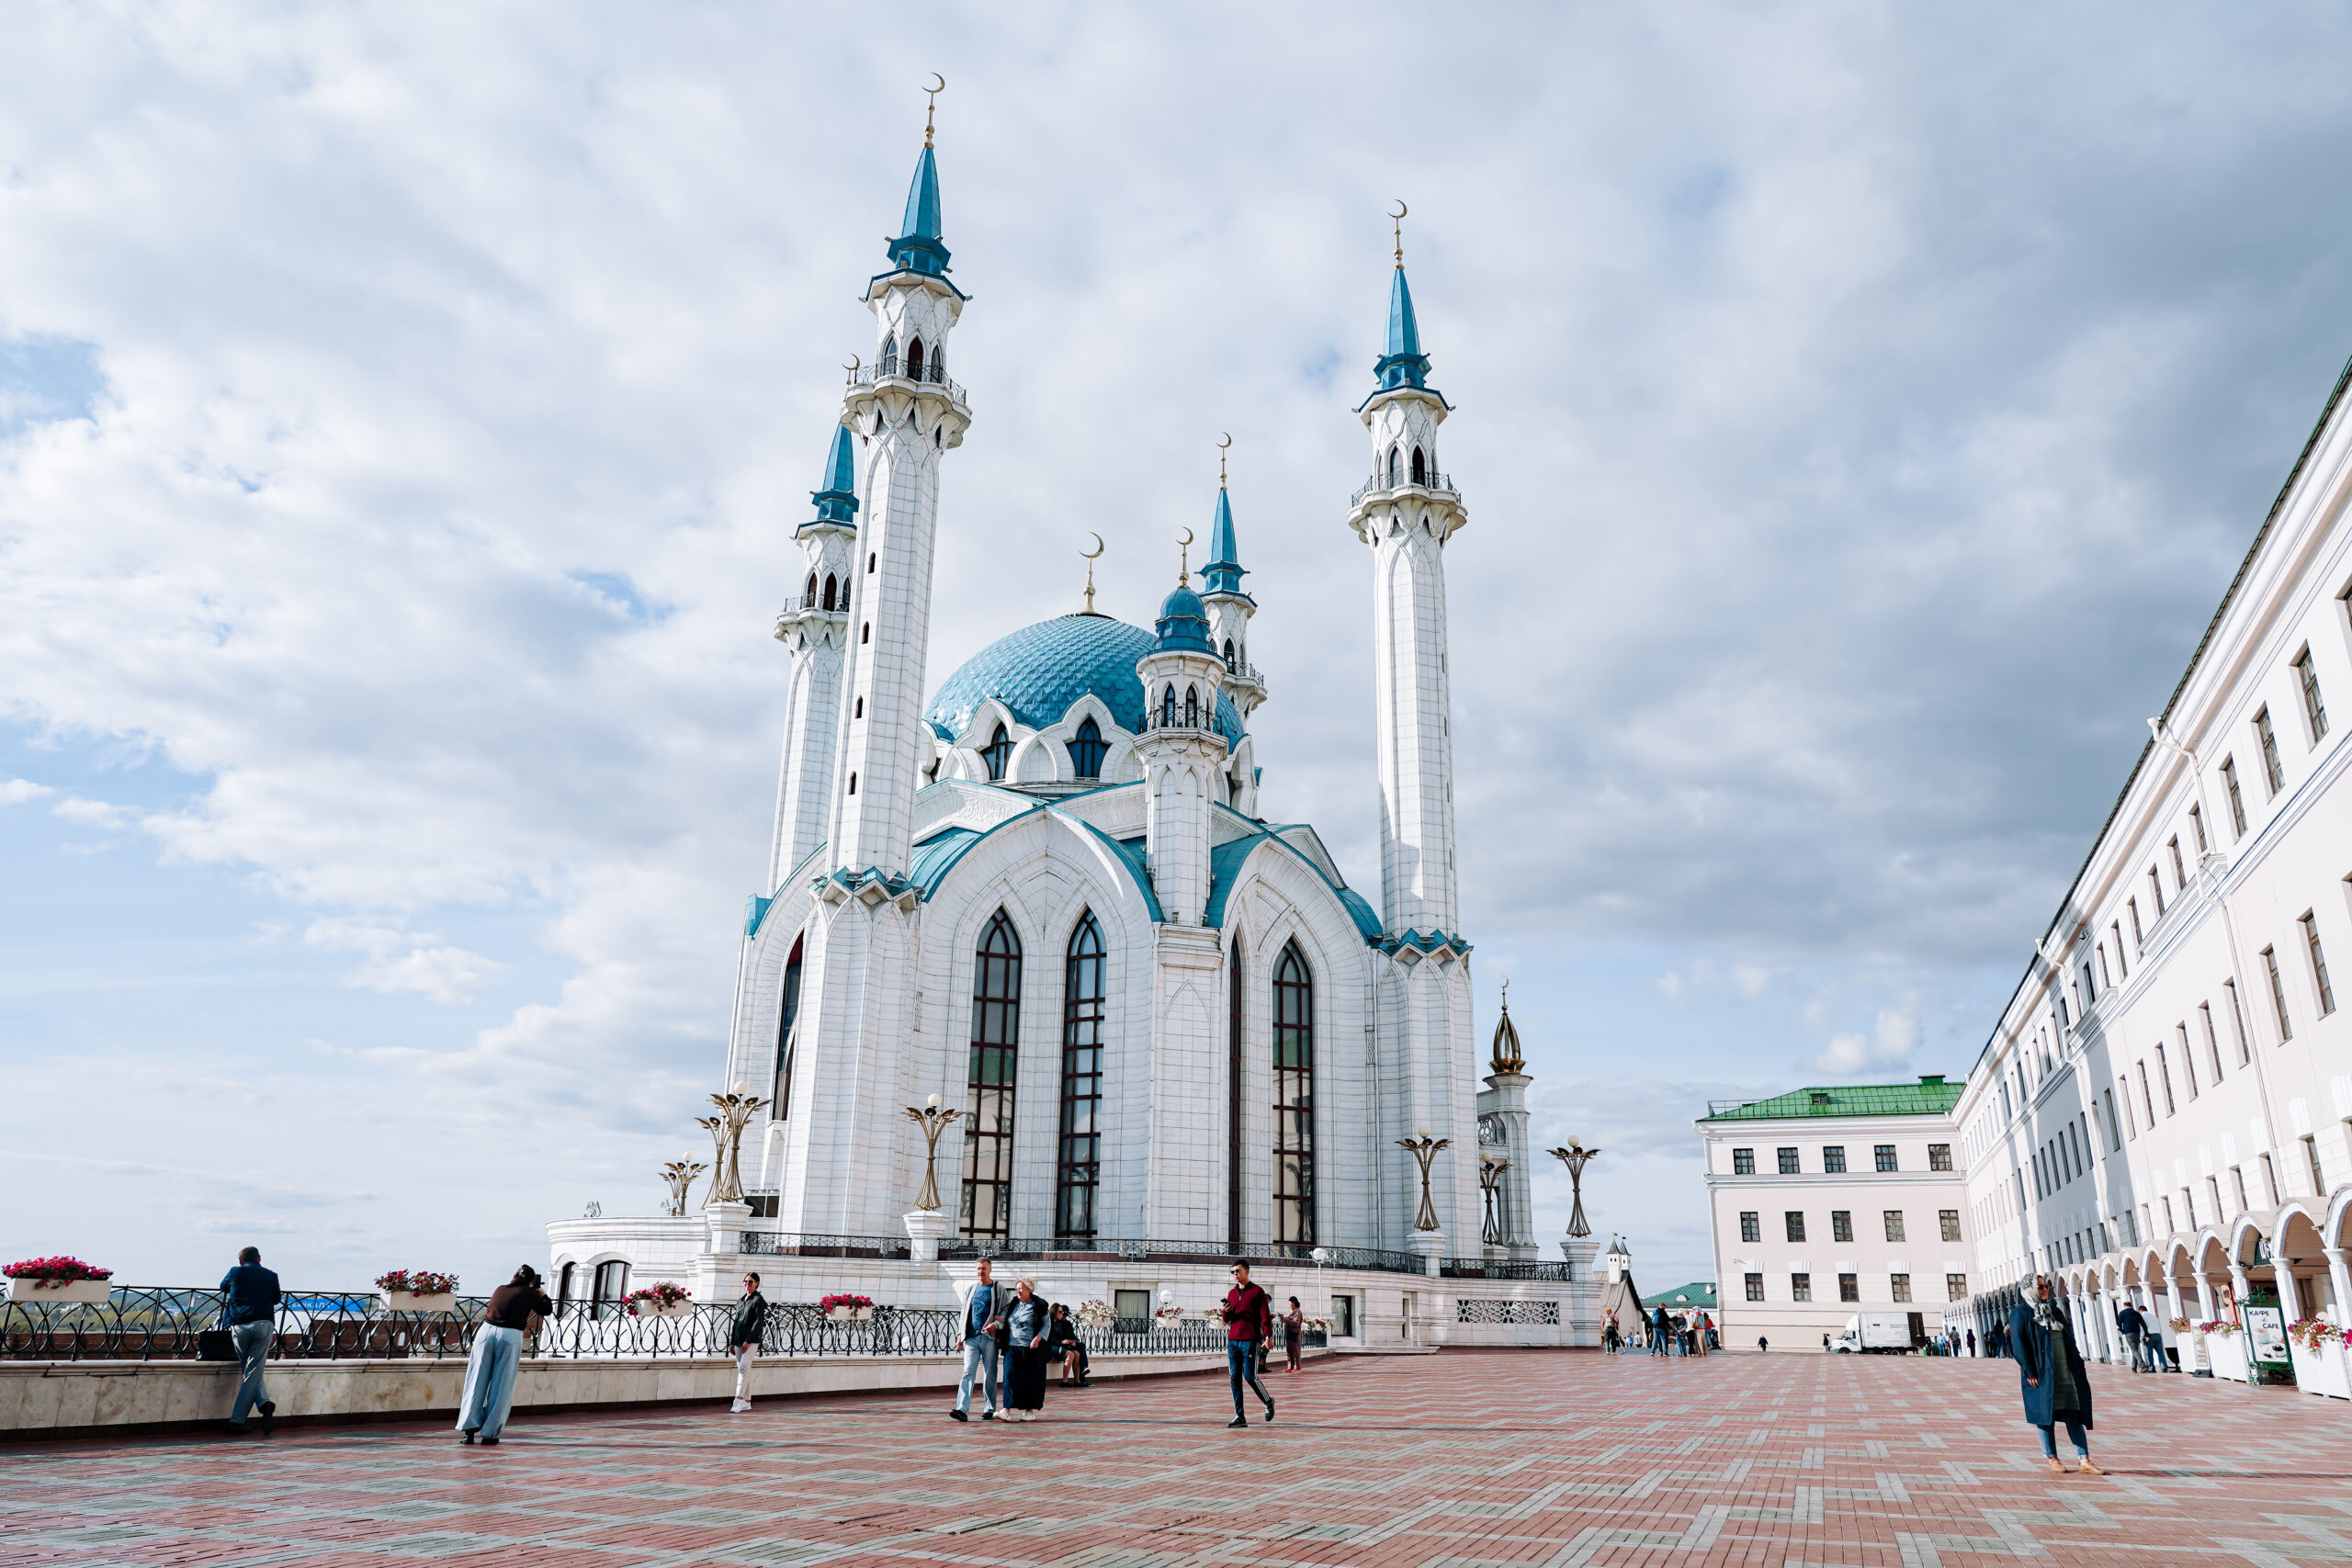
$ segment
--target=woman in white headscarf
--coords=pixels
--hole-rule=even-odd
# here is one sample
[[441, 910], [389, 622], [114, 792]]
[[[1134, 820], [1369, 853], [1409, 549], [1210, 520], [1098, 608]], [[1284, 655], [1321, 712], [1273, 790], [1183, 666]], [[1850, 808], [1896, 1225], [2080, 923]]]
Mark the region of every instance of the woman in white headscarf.
[[2055, 1448], [2054, 1426], [2063, 1422], [2077, 1454], [2079, 1472], [2095, 1474], [2105, 1473], [2088, 1459], [2086, 1432], [2092, 1427], [2092, 1397], [2082, 1358], [2073, 1337], [2067, 1314], [2056, 1298], [2047, 1276], [2035, 1276], [2032, 1296], [2013, 1309], [2009, 1327], [2014, 1355], [2019, 1367], [2026, 1420], [2039, 1428], [2043, 1454], [2052, 1473], [2065, 1472]]

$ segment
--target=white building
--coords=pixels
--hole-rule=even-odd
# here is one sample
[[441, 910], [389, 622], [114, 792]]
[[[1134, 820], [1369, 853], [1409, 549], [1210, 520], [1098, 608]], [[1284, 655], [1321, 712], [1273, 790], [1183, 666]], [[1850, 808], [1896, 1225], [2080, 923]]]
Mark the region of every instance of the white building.
[[1802, 1348], [1861, 1312], [1909, 1314], [1916, 1340], [1940, 1330], [1945, 1304], [1970, 1295], [1966, 1201], [1950, 1113], [1962, 1088], [1934, 1074], [1901, 1084], [1810, 1087], [1758, 1101], [1717, 1101], [1697, 1124], [1701, 1132], [1724, 1345], [1745, 1349], [1761, 1337], [1781, 1347]]
[[[2246, 1305], [2275, 1303], [2288, 1320], [2318, 1314], [2340, 1323], [2351, 1291], [2343, 1251], [2352, 1185], [2352, 1029], [2340, 1015], [2326, 955], [2352, 949], [2352, 807], [2341, 705], [2352, 699], [2352, 536], [2343, 513], [2352, 485], [2352, 434], [2339, 381], [2114, 807], [1968, 1078], [1960, 1106], [1978, 1284], [1977, 1319], [1989, 1324], [2035, 1270], [2050, 1271], [2075, 1303], [2087, 1351], [2117, 1355], [2112, 1310], [2132, 1298], [2158, 1319], [2240, 1323]], [[2245, 1376], [2244, 1337], [2165, 1332], [2187, 1365]], [[2297, 1354], [2301, 1381], [2346, 1393], [2340, 1358]]]
[[[1524, 1089], [1514, 1034], [1482, 1075], [1457, 898], [1443, 554], [1467, 513], [1437, 459], [1448, 403], [1431, 386], [1399, 251], [1374, 385], [1355, 411], [1369, 437], [1369, 480], [1335, 479], [1331, 552], [1369, 558], [1383, 880], [1377, 906], [1350, 887], [1312, 826], [1274, 818], [1249, 728], [1270, 692], [1248, 649], [1257, 599], [1244, 588], [1232, 500], [1220, 482], [1200, 586], [1183, 570], [1148, 628], [1085, 608], [1010, 632], [924, 694], [933, 567], [947, 466], [974, 416], [947, 364], [967, 297], [948, 275], [935, 158], [927, 136], [887, 271], [870, 280], [871, 363], [850, 376], [778, 619], [789, 696], [773, 848], [748, 908], [725, 1076], [773, 1101], [744, 1142], [749, 1232], [719, 1226], [718, 1257], [821, 1250], [883, 1258], [1057, 1256], [1076, 1290], [1152, 1289], [1150, 1270], [1100, 1260], [1253, 1258], [1437, 1274], [1445, 1257], [1544, 1277], [1557, 1309], [1563, 1265], [1536, 1263]], [[629, 1256], [628, 1221], [557, 1225], [556, 1272], [582, 1292], [672, 1259]], [[909, 1213], [923, 1175], [925, 1137], [907, 1110], [930, 1100], [965, 1112], [941, 1153], [945, 1213]], [[1428, 1179], [1439, 1229], [1416, 1229], [1422, 1179], [1401, 1138], [1444, 1138]], [[1509, 1162], [1491, 1198], [1478, 1179], [1482, 1153]]]

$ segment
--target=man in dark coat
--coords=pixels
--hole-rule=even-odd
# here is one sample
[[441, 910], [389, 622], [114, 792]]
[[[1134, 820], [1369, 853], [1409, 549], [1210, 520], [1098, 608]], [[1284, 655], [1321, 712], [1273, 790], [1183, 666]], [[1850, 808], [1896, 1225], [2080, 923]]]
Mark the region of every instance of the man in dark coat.
[[2147, 1331], [2145, 1318], [2129, 1300], [2116, 1314], [2117, 1326], [2126, 1339], [2132, 1369], [2134, 1372], [2147, 1371], [2144, 1340]]
[[2063, 1421], [2078, 1457], [2078, 1470], [2090, 1474], [2105, 1473], [2088, 1459], [2086, 1432], [2092, 1427], [2092, 1396], [2082, 1357], [2075, 1342], [2065, 1311], [2055, 1299], [2050, 1279], [2037, 1275], [2031, 1298], [2019, 1303], [2010, 1315], [2009, 1337], [2020, 1371], [2025, 1418], [2039, 1429], [2043, 1453], [2052, 1473], [2064, 1473], [2065, 1469], [2056, 1454], [2053, 1427]]

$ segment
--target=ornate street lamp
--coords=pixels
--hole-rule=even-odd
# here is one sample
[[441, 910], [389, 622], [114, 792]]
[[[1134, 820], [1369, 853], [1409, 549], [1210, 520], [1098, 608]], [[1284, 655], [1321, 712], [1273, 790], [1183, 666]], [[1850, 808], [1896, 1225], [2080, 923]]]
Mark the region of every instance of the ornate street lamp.
[[1424, 1128], [1416, 1138], [1396, 1140], [1397, 1145], [1406, 1149], [1414, 1156], [1419, 1163], [1420, 1180], [1420, 1201], [1415, 1224], [1416, 1231], [1431, 1232], [1440, 1229], [1430, 1190], [1430, 1164], [1436, 1152], [1451, 1145], [1451, 1139], [1433, 1139]]
[[1498, 1214], [1498, 1189], [1502, 1175], [1509, 1168], [1510, 1161], [1482, 1152], [1478, 1179], [1484, 1195], [1484, 1222], [1482, 1229], [1482, 1243], [1498, 1246], [1503, 1240]]
[[711, 1095], [710, 1101], [720, 1114], [696, 1119], [696, 1124], [712, 1134], [715, 1150], [714, 1173], [705, 1204], [743, 1201], [740, 1160], [740, 1142], [745, 1127], [756, 1111], [769, 1103], [767, 1100], [750, 1095], [748, 1085], [739, 1081], [729, 1093]]
[[1577, 1137], [1571, 1136], [1566, 1147], [1557, 1147], [1547, 1151], [1566, 1165], [1571, 1176], [1574, 1199], [1571, 1219], [1566, 1231], [1569, 1236], [1582, 1237], [1591, 1233], [1582, 1206], [1580, 1184], [1582, 1171], [1586, 1164], [1601, 1151], [1597, 1148], [1586, 1148]]
[[663, 1212], [667, 1217], [683, 1217], [686, 1213], [689, 1190], [695, 1178], [709, 1168], [703, 1163], [678, 1159], [661, 1168], [660, 1174], [670, 1193]]
[[905, 1107], [907, 1116], [922, 1123], [927, 1142], [925, 1172], [916, 1206], [921, 1212], [935, 1212], [941, 1207], [935, 1179], [936, 1146], [940, 1135], [949, 1124], [963, 1113], [957, 1109], [941, 1109], [941, 1096], [934, 1094], [930, 1097], [926, 1108]]

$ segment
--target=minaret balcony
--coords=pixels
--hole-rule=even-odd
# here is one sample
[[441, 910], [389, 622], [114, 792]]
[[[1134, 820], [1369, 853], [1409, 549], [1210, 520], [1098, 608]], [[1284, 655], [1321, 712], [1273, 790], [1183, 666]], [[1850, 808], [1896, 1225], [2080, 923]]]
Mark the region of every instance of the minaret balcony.
[[942, 389], [950, 401], [959, 405], [967, 404], [964, 388], [944, 376], [943, 366], [928, 362], [911, 366], [893, 355], [887, 356], [875, 365], [857, 367], [849, 373], [849, 384], [854, 387], [874, 387], [883, 383], [896, 382], [917, 387], [929, 386]]
[[1164, 734], [1171, 737], [1196, 736], [1224, 745], [1227, 741], [1212, 711], [1189, 719], [1180, 711], [1171, 717], [1153, 709], [1145, 714], [1137, 734]]
[[1223, 683], [1227, 691], [1247, 708], [1263, 702], [1266, 695], [1266, 686], [1263, 677], [1257, 668], [1245, 662], [1237, 661], [1227, 666]]
[[1459, 500], [1459, 492], [1448, 475], [1434, 472], [1427, 474], [1424, 481], [1390, 482], [1384, 474], [1376, 472], [1350, 499], [1351, 509], [1371, 498], [1418, 493], [1442, 494]]
[[813, 619], [836, 624], [845, 624], [848, 611], [847, 592], [838, 592], [832, 604], [822, 604], [820, 595], [797, 595], [787, 598], [776, 617], [775, 637], [780, 640], [786, 640], [791, 630], [804, 621]]

